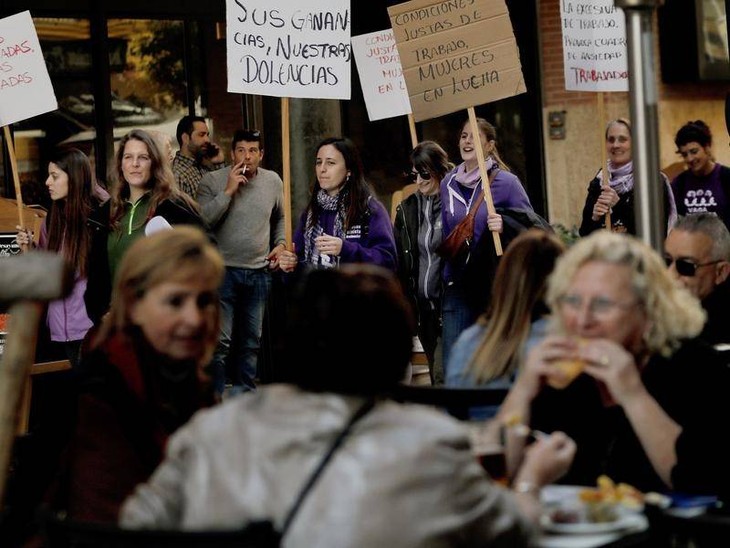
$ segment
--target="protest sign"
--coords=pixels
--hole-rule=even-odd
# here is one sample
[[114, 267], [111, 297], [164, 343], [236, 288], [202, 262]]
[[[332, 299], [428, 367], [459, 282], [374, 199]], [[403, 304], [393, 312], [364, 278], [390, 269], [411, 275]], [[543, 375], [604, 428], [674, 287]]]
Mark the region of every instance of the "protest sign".
[[420, 121], [526, 92], [518, 50], [505, 0], [413, 0], [408, 2], [389, 7], [388, 10], [402, 65], [415, 121]]
[[563, 40], [565, 90], [605, 92], [628, 91], [629, 87], [627, 64], [627, 49], [624, 12], [613, 5], [615, 0], [561, 0], [561, 24]]
[[57, 109], [57, 102], [43, 56], [33, 22], [29, 10], [0, 20], [0, 126], [4, 126]]
[[226, 0], [228, 92], [284, 97], [350, 99], [351, 28], [349, 0], [301, 0], [277, 4], [267, 0]]
[[410, 114], [411, 110], [408, 94], [394, 36], [391, 29], [380, 31], [353, 37], [352, 41], [353, 49], [364, 98], [370, 121]]

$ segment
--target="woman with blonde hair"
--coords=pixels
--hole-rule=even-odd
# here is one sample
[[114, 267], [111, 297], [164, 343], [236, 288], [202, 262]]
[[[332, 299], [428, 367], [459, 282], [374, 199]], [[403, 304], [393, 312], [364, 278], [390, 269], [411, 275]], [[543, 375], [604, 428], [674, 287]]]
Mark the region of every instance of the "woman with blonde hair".
[[565, 482], [594, 485], [599, 474], [607, 474], [616, 481], [627, 482], [644, 491], [672, 490], [700, 493], [723, 493], [730, 485], [727, 463], [730, 455], [717, 434], [714, 421], [730, 415], [727, 392], [730, 381], [730, 372], [718, 353], [695, 338], [702, 329], [705, 316], [698, 301], [675, 284], [658, 254], [635, 238], [601, 230], [578, 242], [560, 258], [548, 284], [547, 301], [554, 313], [555, 330], [531, 351], [497, 417], [508, 422], [516, 417], [542, 431], [562, 430], [575, 440], [579, 450]]
[[224, 271], [223, 259], [200, 230], [190, 227], [179, 227], [142, 238], [133, 244], [119, 266], [111, 307], [97, 333], [90, 337], [90, 349], [81, 362], [82, 380], [75, 431], [63, 472], [66, 491], [58, 497], [71, 518], [82, 521], [114, 522], [120, 504], [138, 483], [146, 480], [161, 459], [167, 438], [199, 409], [212, 403], [212, 393], [204, 370], [215, 348], [219, 326], [219, 309], [217, 293]]
[[125, 252], [135, 240], [144, 234], [151, 219], [158, 217], [156, 224], [164, 226], [182, 224], [193, 225], [205, 230], [205, 224], [200, 215], [197, 204], [178, 188], [169, 164], [162, 155], [154, 138], [144, 130], [133, 129], [121, 139], [115, 158], [116, 166], [116, 177], [111, 189], [111, 198], [106, 207], [102, 209], [103, 219], [96, 225], [91, 250], [91, 266], [85, 300], [92, 321], [97, 325], [109, 306], [111, 286], [118, 266]]
[[[506, 388], [511, 385], [518, 371], [519, 365], [532, 347], [544, 337], [547, 331], [549, 311], [545, 302], [547, 280], [565, 246], [556, 236], [538, 229], [532, 229], [519, 236], [511, 242], [500, 262], [494, 280], [491, 302], [488, 309], [475, 324], [462, 333], [453, 348], [448, 366], [447, 386], [464, 387], [480, 386]], [[483, 409], [480, 415], [493, 415], [498, 410], [494, 408]]]

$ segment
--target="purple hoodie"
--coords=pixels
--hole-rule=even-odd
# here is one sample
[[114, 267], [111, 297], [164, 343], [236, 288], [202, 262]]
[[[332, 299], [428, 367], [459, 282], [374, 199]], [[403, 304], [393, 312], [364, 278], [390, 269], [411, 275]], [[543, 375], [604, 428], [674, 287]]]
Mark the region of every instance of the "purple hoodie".
[[[84, 296], [87, 282], [86, 278], [80, 278], [77, 273], [71, 293], [65, 298], [52, 301], [48, 304], [47, 319], [47, 324], [49, 328], [51, 341], [62, 342], [82, 340], [93, 324], [88, 316], [84, 302]], [[46, 249], [48, 244], [48, 235], [46, 221], [44, 220], [41, 229], [39, 244], [41, 248]]]
[[[440, 185], [440, 191], [442, 207], [443, 234], [445, 238], [466, 215], [473, 193], [482, 191], [482, 185], [481, 180], [473, 190], [460, 185], [455, 178], [458, 166], [445, 176]], [[499, 169], [490, 188], [495, 208], [510, 208], [533, 211], [533, 209], [522, 183], [513, 173]], [[487, 209], [486, 202], [482, 202], [476, 214], [474, 232], [474, 242], [478, 241], [487, 227]], [[463, 268], [463, 264], [455, 265], [447, 260], [443, 273], [444, 280], [448, 283], [453, 280], [454, 270]]]

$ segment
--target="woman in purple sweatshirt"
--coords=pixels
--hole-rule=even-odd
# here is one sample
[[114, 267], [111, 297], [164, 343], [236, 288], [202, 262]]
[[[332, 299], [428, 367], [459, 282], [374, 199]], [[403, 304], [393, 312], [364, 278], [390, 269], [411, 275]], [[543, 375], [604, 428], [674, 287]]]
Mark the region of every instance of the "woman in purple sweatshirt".
[[[360, 156], [353, 142], [346, 138], [328, 138], [321, 142], [317, 148], [315, 171], [317, 181], [308, 206], [301, 217], [294, 236], [296, 260], [305, 267], [330, 268], [346, 263], [366, 263], [375, 264], [395, 271], [397, 254], [392, 225], [386, 208], [377, 200], [365, 179]], [[281, 269], [293, 270], [294, 254], [286, 251], [280, 258]]]
[[[440, 191], [442, 204], [443, 237], [446, 238], [458, 223], [465, 218], [473, 203], [480, 193], [484, 192], [476, 152], [477, 140], [467, 119], [462, 128], [459, 139], [459, 149], [463, 162], [445, 176], [441, 183]], [[470, 258], [468, 252], [446, 261], [443, 273], [445, 287], [442, 312], [443, 332], [442, 336], [444, 365], [448, 362], [450, 350], [460, 333], [471, 325], [484, 310], [472, 304], [483, 301], [470, 295], [463, 281], [463, 273]], [[490, 189], [495, 208], [506, 208], [533, 212], [532, 206], [521, 182], [500, 158], [496, 144], [496, 131], [493, 125], [481, 118], [476, 118], [479, 131], [479, 142], [483, 150], [487, 172], [491, 180]], [[502, 216], [498, 214], [488, 215], [486, 202], [482, 201], [476, 211], [472, 243], [476, 244], [482, 236], [490, 238], [489, 231], [501, 233], [503, 229]], [[489, 291], [489, 284], [485, 280], [484, 291]]]
[[[76, 148], [57, 149], [52, 155], [48, 165], [48, 176], [46, 183], [52, 202], [50, 211], [42, 225], [38, 247], [62, 254], [68, 263], [76, 267], [75, 283], [70, 294], [63, 299], [52, 301], [48, 306], [47, 319], [51, 340], [63, 345], [66, 354], [73, 367], [78, 364], [81, 343], [92, 324], [85, 307], [84, 296], [91, 236], [87, 223], [90, 216], [108, 196], [105, 191], [94, 185], [88, 157]], [[17, 242], [22, 246], [32, 243], [32, 232], [18, 228]]]

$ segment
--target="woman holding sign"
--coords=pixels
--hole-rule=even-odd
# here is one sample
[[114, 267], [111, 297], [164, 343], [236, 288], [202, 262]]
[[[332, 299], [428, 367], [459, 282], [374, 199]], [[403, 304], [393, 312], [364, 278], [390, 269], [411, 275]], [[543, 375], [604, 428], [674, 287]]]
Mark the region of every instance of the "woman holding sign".
[[[630, 122], [622, 117], [608, 123], [605, 134], [607, 158], [607, 172], [609, 176], [609, 184], [604, 184], [604, 171], [600, 170], [589, 184], [587, 196], [583, 212], [579, 235], [585, 236], [606, 226], [606, 215], [610, 213], [611, 230], [615, 232], [636, 234], [634, 214], [634, 184], [632, 154], [632, 134]], [[666, 176], [660, 172], [660, 176], [665, 192], [665, 211], [668, 229], [673, 225], [677, 212], [673, 196], [670, 191], [669, 182]]]
[[353, 142], [346, 138], [328, 138], [321, 142], [317, 148], [315, 171], [317, 181], [308, 206], [301, 217], [293, 239], [298, 257], [288, 251], [283, 252], [280, 261], [283, 270], [290, 271], [297, 261], [306, 267], [321, 268], [332, 268], [345, 263], [369, 263], [395, 270], [397, 253], [392, 227], [388, 213], [382, 204], [377, 200], [365, 179], [360, 156]]
[[477, 118], [479, 133], [478, 143], [468, 119], [462, 127], [459, 139], [459, 148], [463, 162], [447, 174], [441, 183], [440, 191], [442, 204], [443, 234], [445, 238], [470, 214], [474, 217], [473, 231], [469, 236], [467, 243], [454, 253], [441, 251], [446, 261], [443, 273], [445, 285], [442, 316], [443, 322], [443, 360], [447, 363], [451, 348], [461, 332], [473, 323], [484, 310], [485, 299], [479, 294], [489, 295], [491, 275], [476, 289], [465, 283], [465, 272], [472, 248], [489, 231], [502, 233], [504, 228], [502, 214], [489, 215], [483, 199], [484, 190], [477, 159], [476, 146], [482, 146], [489, 178], [489, 186], [495, 207], [532, 212], [532, 206], [519, 178], [513, 174], [501, 159], [497, 149], [496, 131], [493, 125], [481, 118]]
[[[78, 362], [81, 342], [92, 325], [84, 301], [84, 295], [87, 285], [87, 276], [91, 237], [89, 226], [101, 203], [109, 197], [100, 187], [94, 187], [89, 159], [82, 151], [73, 148], [55, 150], [50, 158], [46, 183], [52, 202], [49, 214], [42, 224], [39, 247], [62, 254], [68, 263], [76, 267], [76, 277], [73, 289], [67, 297], [51, 302], [48, 307], [47, 319], [51, 340], [63, 345], [71, 365], [75, 367]], [[28, 231], [18, 231], [17, 243], [23, 247], [33, 243], [32, 234]]]

